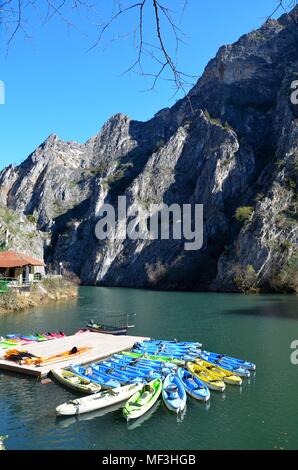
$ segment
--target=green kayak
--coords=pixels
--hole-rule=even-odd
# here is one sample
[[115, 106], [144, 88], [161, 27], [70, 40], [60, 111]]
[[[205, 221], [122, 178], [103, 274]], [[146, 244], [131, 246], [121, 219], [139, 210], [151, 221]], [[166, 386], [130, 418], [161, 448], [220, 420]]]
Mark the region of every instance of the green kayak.
[[17, 346], [21, 343], [14, 342], [7, 340], [8, 341], [5, 340], [1, 341], [0, 342], [0, 347], [4, 349], [12, 348]]
[[127, 351], [121, 352], [127, 356], [135, 357], [135, 358], [139, 357], [141, 358], [159, 361], [166, 362], [170, 362], [179, 366], [183, 366], [187, 363], [185, 361], [175, 358], [164, 356], [151, 355], [139, 353], [135, 353]]
[[156, 402], [161, 394], [162, 388], [162, 379], [155, 379], [147, 384], [140, 390], [135, 393], [126, 403], [123, 409], [123, 416], [128, 420], [134, 419], [138, 418], [146, 413]]

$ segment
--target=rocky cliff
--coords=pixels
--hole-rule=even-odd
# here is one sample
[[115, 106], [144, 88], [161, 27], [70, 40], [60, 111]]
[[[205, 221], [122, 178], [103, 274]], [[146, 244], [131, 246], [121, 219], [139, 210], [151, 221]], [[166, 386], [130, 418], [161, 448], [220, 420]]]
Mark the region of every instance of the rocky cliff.
[[0, 250], [11, 250], [18, 251], [30, 255], [39, 260], [43, 260], [44, 252], [44, 243], [48, 235], [38, 230], [34, 218], [28, 217], [22, 213], [15, 212], [0, 203]]
[[[253, 287], [294, 291], [297, 269], [297, 187], [298, 153], [298, 106], [291, 102], [291, 83], [298, 78], [298, 7], [289, 15], [284, 15], [278, 20], [267, 21], [260, 29], [243, 36], [235, 44], [222, 47], [206, 68], [202, 76], [187, 97], [158, 113], [148, 122], [137, 122], [122, 114], [114, 115], [98, 133], [84, 144], [62, 141], [53, 134], [19, 166], [6, 168], [0, 174], [0, 202], [7, 207], [35, 218], [40, 230], [51, 234], [45, 246], [45, 258], [48, 263], [64, 262], [86, 283], [119, 286], [156, 287], [168, 289], [183, 289], [246, 290]], [[116, 208], [118, 195], [126, 195], [130, 206], [138, 211], [139, 222], [148, 216], [147, 210], [151, 203], [204, 204], [204, 245], [199, 251], [184, 251], [184, 240], [133, 240], [99, 241], [95, 235], [98, 212], [106, 201]]]

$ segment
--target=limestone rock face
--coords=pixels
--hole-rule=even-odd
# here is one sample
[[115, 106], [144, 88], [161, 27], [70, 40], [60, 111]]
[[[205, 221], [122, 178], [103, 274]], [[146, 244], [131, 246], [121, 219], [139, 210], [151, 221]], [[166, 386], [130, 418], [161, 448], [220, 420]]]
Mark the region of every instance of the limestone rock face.
[[[172, 107], [161, 110], [149, 122], [137, 122], [122, 114], [114, 115], [96, 135], [83, 144], [62, 141], [53, 134], [18, 167], [9, 166], [0, 173], [0, 203], [18, 212], [35, 217], [40, 231], [51, 234], [46, 240], [45, 257], [47, 262], [56, 264], [62, 261], [81, 278], [82, 283], [142, 287], [152, 286], [167, 289], [194, 289], [239, 290], [235, 271], [249, 267], [256, 275], [255, 284], [259, 287], [270, 287], [278, 274], [284, 270], [296, 252], [298, 140], [298, 106], [291, 103], [291, 83], [298, 78], [297, 48], [298, 42], [298, 26], [294, 19], [298, 12], [297, 6], [290, 15], [284, 15], [278, 20], [267, 21], [259, 30], [243, 36], [234, 44], [223, 46], [207, 66], [203, 75], [187, 96]], [[185, 240], [156, 240], [150, 239], [98, 240], [95, 231], [99, 211], [106, 202], [112, 204], [117, 212], [117, 197], [126, 195], [129, 212], [135, 209], [140, 226], [147, 219], [150, 204], [204, 204], [204, 241], [201, 250], [185, 251]], [[252, 215], [241, 223], [234, 217], [238, 207], [249, 207]], [[118, 228], [122, 227], [121, 220], [117, 220]]]
[[42, 261], [44, 257], [44, 246], [47, 234], [38, 230], [34, 220], [30, 220], [22, 213], [16, 212], [0, 204], [0, 246], [1, 250], [11, 250], [24, 253]]

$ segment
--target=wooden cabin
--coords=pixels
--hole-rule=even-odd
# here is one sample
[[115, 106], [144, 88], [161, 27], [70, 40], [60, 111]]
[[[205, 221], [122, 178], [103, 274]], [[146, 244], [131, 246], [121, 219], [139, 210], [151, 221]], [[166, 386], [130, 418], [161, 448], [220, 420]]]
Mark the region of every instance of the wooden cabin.
[[43, 278], [45, 274], [45, 265], [43, 261], [34, 258], [25, 254], [20, 253], [11, 251], [4, 251], [0, 253], [0, 279], [4, 278], [13, 284], [21, 285], [31, 283], [39, 280]]

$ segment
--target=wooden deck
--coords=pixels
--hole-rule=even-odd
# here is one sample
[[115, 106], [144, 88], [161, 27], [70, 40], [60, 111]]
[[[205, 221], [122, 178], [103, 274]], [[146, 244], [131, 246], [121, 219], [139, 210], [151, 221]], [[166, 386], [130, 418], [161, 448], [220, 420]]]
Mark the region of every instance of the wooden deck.
[[21, 365], [11, 361], [0, 359], [0, 369], [6, 370], [19, 373], [36, 376], [42, 378], [47, 376], [51, 369], [58, 367], [67, 367], [73, 364], [78, 365], [90, 363], [124, 350], [131, 349], [136, 341], [143, 341], [150, 338], [131, 336], [116, 336], [98, 333], [86, 332], [81, 334], [47, 341], [46, 342], [34, 343], [30, 345], [24, 345], [18, 348], [29, 352], [38, 356], [50, 356], [70, 350], [75, 346], [78, 347], [87, 346], [92, 347], [91, 351], [79, 357], [67, 361], [54, 363], [39, 367], [35, 366]]

